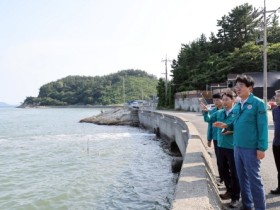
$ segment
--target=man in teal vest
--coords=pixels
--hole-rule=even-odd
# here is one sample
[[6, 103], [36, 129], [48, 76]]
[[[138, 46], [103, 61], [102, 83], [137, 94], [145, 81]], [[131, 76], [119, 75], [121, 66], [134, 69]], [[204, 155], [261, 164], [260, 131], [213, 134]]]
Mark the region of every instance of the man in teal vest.
[[235, 84], [236, 94], [242, 99], [233, 107], [233, 114], [235, 115], [235, 119], [233, 123], [227, 124], [220, 122], [215, 122], [214, 126], [234, 131], [233, 138], [234, 136], [234, 155], [237, 172], [240, 184], [243, 207], [246, 210], [255, 208], [255, 210], [265, 210], [266, 206], [265, 199], [265, 193], [260, 174], [260, 160], [265, 157], [265, 152], [268, 147], [268, 122], [266, 105], [263, 101], [252, 94], [254, 84], [254, 80], [250, 76], [243, 75], [236, 77]]

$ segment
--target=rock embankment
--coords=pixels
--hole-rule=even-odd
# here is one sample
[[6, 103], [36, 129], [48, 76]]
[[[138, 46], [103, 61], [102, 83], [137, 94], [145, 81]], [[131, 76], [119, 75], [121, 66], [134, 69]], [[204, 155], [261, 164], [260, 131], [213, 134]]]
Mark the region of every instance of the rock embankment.
[[131, 118], [131, 113], [133, 110], [125, 108], [118, 108], [102, 113], [101, 113], [98, 115], [86, 118], [80, 120], [80, 122], [85, 123], [92, 123], [100, 125], [133, 125], [134, 123], [132, 116]]

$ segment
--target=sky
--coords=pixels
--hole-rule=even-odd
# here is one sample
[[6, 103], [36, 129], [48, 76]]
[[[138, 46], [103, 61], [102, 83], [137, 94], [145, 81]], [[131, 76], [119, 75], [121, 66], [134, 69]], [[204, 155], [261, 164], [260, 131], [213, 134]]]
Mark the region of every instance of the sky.
[[[43, 85], [70, 75], [91, 76], [101, 76], [127, 69], [138, 69], [143, 70], [158, 77], [165, 77], [165, 64], [161, 61], [166, 58], [176, 60], [182, 44], [187, 44], [199, 38], [203, 32], [208, 38], [211, 32], [217, 33], [217, 20], [226, 15], [235, 7], [247, 2], [257, 8], [263, 8], [264, 0], [176, 0], [0, 0], [0, 102], [5, 102], [11, 104], [20, 104], [28, 96], [38, 96], [39, 88]], [[280, 5], [280, 0], [266, 0], [267, 10], [277, 9]], [[170, 63], [168, 63], [168, 71], [170, 71]]]

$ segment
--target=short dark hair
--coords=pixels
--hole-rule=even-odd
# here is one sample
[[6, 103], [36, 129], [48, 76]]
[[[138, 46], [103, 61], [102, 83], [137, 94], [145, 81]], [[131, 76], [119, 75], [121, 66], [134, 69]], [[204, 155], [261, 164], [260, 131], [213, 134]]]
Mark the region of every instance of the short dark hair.
[[221, 99], [221, 95], [218, 93], [214, 94], [212, 96], [213, 99]]
[[225, 95], [230, 98], [233, 99], [234, 99], [236, 95], [233, 91], [229, 90], [230, 91], [227, 91], [223, 93], [222, 92], [222, 97]]
[[235, 86], [237, 82], [240, 82], [245, 84], [247, 86], [245, 87], [250, 87], [250, 86], [254, 87], [254, 80], [251, 76], [247, 75], [243, 75], [245, 74], [241, 75], [238, 75], [235, 80], [235, 84], [234, 82]]

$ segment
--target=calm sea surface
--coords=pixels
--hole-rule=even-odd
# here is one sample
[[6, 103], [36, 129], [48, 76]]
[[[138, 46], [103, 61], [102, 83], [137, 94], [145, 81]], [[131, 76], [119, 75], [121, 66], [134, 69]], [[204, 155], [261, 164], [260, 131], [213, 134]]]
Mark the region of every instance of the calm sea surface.
[[171, 157], [163, 152], [159, 141], [156, 141], [154, 135], [145, 130], [124, 126], [100, 126], [92, 124], [78, 123], [80, 119], [100, 113], [100, 109], [68, 109], [64, 108], [58, 109], [30, 109], [0, 108], [0, 210], [30, 210], [34, 209], [45, 210], [79, 209], [83, 210], [132, 209], [146, 210], [153, 209], [170, 209], [170, 204], [172, 200], [175, 187], [176, 175], [171, 174], [170, 167]]

